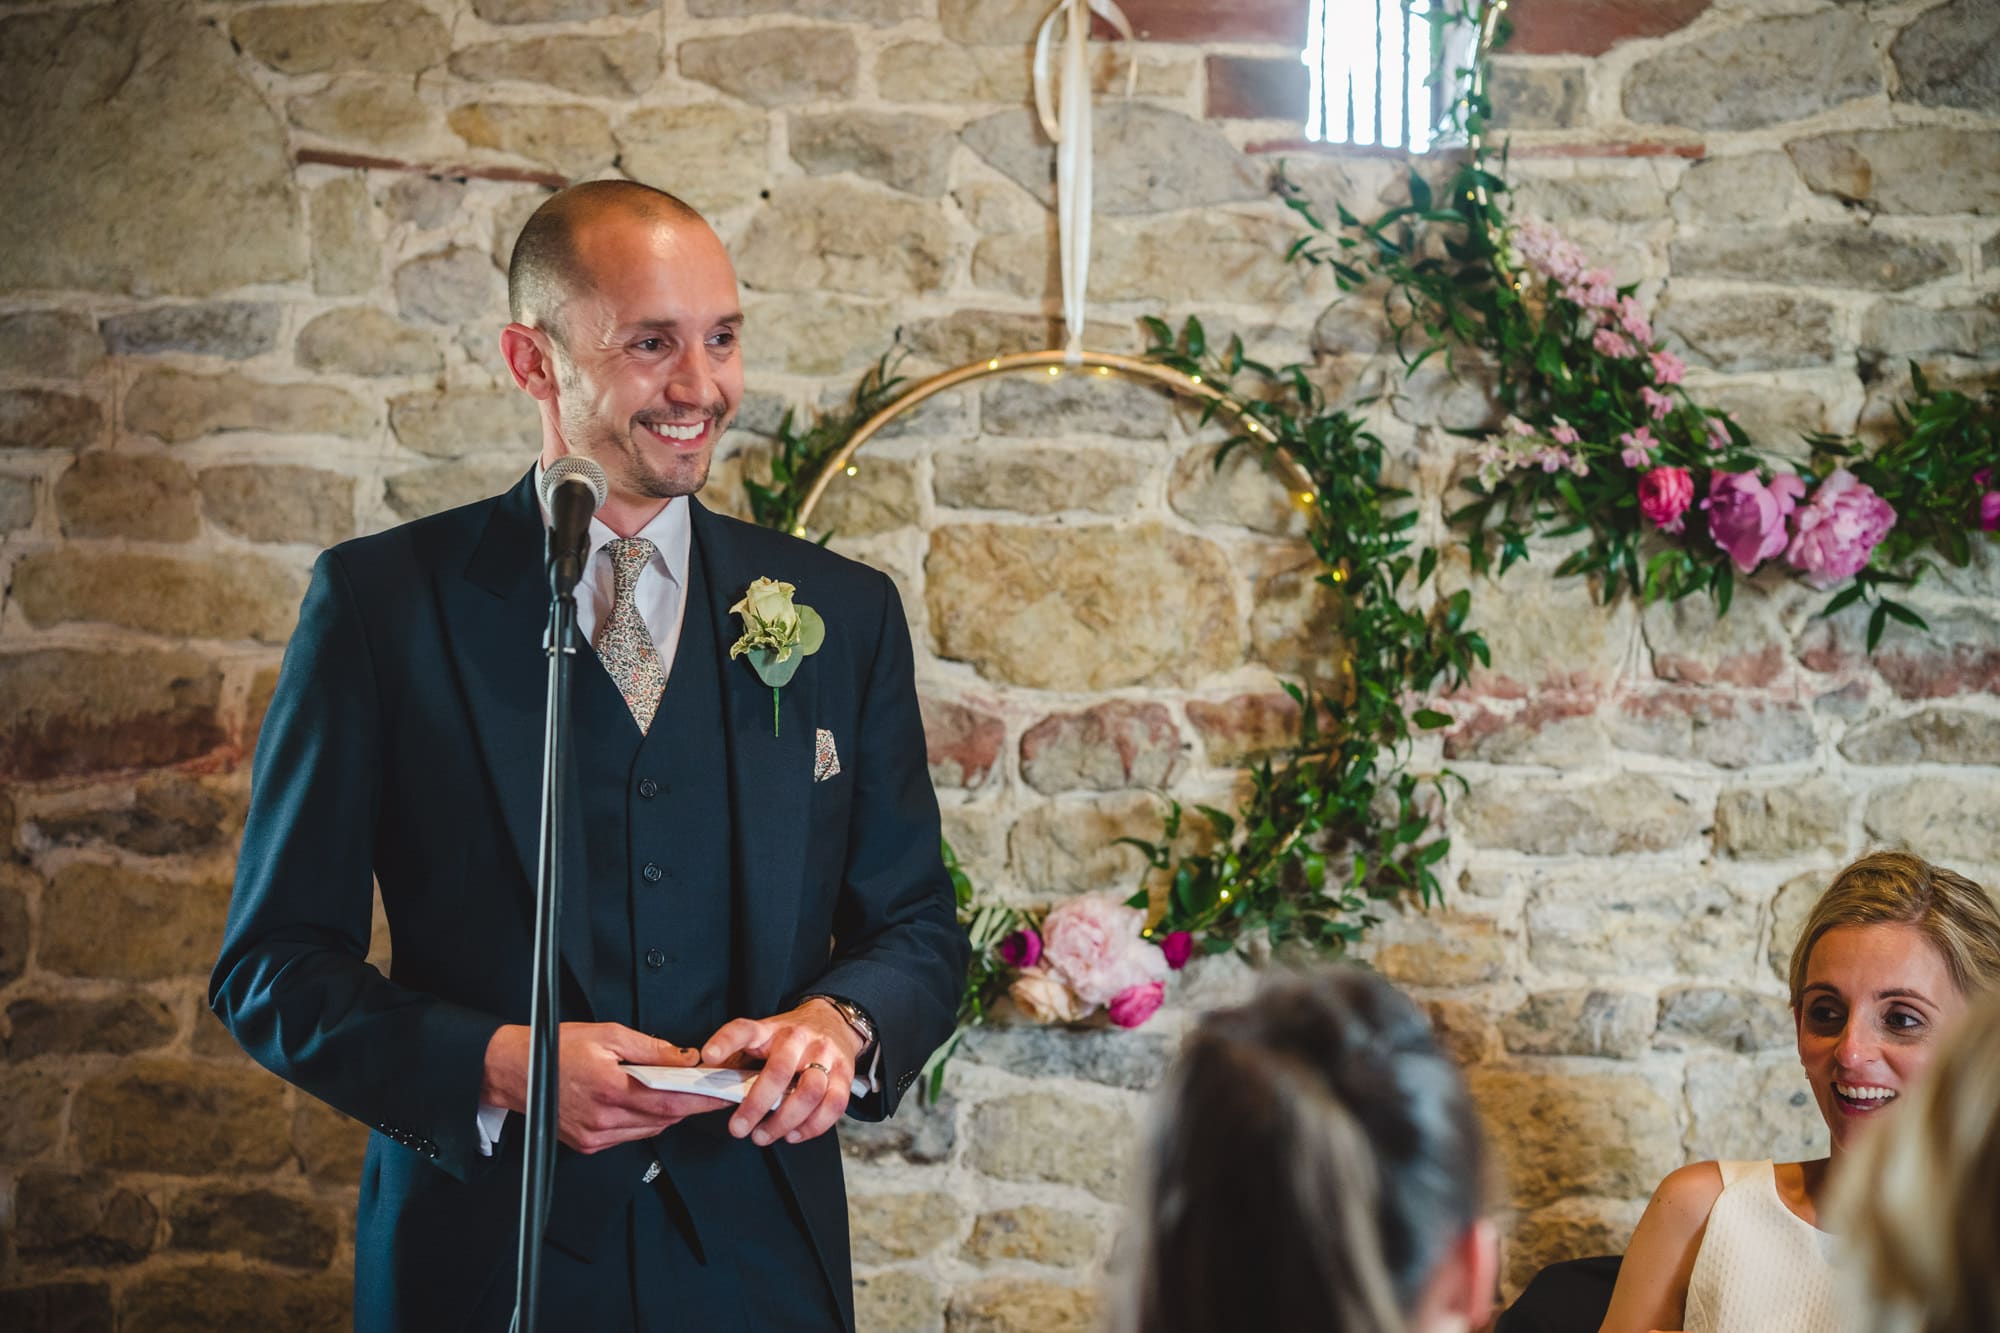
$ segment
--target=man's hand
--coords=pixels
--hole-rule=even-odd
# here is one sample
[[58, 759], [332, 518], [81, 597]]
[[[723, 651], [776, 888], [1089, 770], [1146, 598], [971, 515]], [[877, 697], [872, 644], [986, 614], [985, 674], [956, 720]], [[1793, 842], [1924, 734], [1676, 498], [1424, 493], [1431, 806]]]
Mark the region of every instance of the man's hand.
[[[728, 1108], [729, 1103], [716, 1098], [649, 1089], [620, 1067], [625, 1063], [690, 1067], [698, 1063], [700, 1054], [614, 1023], [562, 1023], [559, 1030], [559, 1092], [558, 1137], [562, 1143], [586, 1155], [628, 1141], [652, 1137], [689, 1116]], [[510, 1024], [497, 1030], [487, 1049], [480, 1101], [518, 1111], [525, 1111], [529, 1058], [529, 1028]]]
[[702, 1064], [742, 1066], [761, 1062], [762, 1069], [744, 1102], [731, 1117], [728, 1131], [738, 1139], [747, 1135], [760, 1147], [782, 1139], [793, 1144], [817, 1137], [831, 1127], [845, 1111], [862, 1040], [841, 1014], [823, 999], [812, 998], [791, 1011], [762, 1020], [736, 1019], [723, 1026], [700, 1050]]

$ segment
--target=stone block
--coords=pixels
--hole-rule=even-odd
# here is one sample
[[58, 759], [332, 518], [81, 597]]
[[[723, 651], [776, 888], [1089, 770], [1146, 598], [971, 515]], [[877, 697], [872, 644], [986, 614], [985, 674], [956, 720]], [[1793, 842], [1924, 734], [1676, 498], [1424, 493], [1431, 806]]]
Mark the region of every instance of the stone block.
[[10, 200], [9, 234], [39, 238], [38, 243], [0, 246], [0, 290], [70, 290], [198, 296], [260, 283], [285, 283], [305, 275], [305, 249], [287, 134], [237, 56], [221, 23], [196, 21], [180, 6], [110, 6], [20, 14], [0, 22], [0, 64], [9, 70], [10, 136], [37, 148], [0, 157], [0, 196]]
[[1864, 351], [1895, 359], [1949, 355], [1969, 358], [2000, 359], [2000, 297], [1990, 296], [1981, 302], [1940, 308], [1893, 300], [1878, 301], [1864, 316], [1860, 344]]
[[1161, 788], [1170, 785], [1179, 768], [1183, 744], [1171, 715], [1162, 704], [1112, 699], [1077, 713], [1051, 715], [1030, 727], [1021, 740], [1022, 776], [1031, 787], [1046, 794], [1075, 790], [1110, 790], [1128, 787]]
[[171, 1040], [178, 1032], [179, 1020], [167, 1003], [150, 994], [135, 992], [112, 997], [83, 999], [32, 996], [14, 1000], [5, 1008], [9, 1033], [0, 1047], [10, 1063], [52, 1055], [99, 1054], [124, 1055], [155, 1048]]
[[0, 476], [0, 534], [25, 530], [33, 524], [37, 505], [37, 497], [41, 487], [37, 479]]
[[1512, 950], [1509, 933], [1490, 917], [1464, 914], [1453, 910], [1437, 909], [1432, 911], [1389, 914], [1368, 938], [1366, 949], [1375, 970], [1400, 985], [1420, 987], [1453, 987], [1479, 985], [1500, 980], [1509, 973]]
[[1452, 709], [1457, 720], [1444, 739], [1446, 759], [1477, 759], [1491, 763], [1554, 765], [1593, 764], [1608, 761], [1611, 749], [1600, 709], [1602, 701], [1593, 693], [1549, 690], [1536, 693], [1516, 707], [1491, 707], [1469, 703]]
[[1810, 871], [1787, 880], [1777, 891], [1771, 902], [1772, 927], [1767, 954], [1767, 962], [1773, 976], [1789, 987], [1791, 955], [1802, 934], [1811, 910], [1832, 880], [1834, 872], [1830, 869]]
[[[1826, 399], [1812, 390], [1764, 384], [1742, 383], [1703, 385], [1699, 391], [1708, 406], [1721, 410], [1737, 423], [1758, 448], [1804, 461], [1810, 450], [1804, 438], [1807, 433], [1832, 430], [1836, 432], [1854, 423], [1851, 415], [1836, 419]], [[1713, 615], [1707, 599], [1689, 599], [1682, 603], [1693, 612]], [[1737, 598], [1757, 589], [1738, 581]], [[1734, 610], [1725, 620], [1735, 620]]]
[[934, 489], [938, 504], [958, 508], [1005, 510], [1045, 516], [1072, 509], [1118, 515], [1134, 509], [1146, 470], [1141, 462], [1129, 455], [1107, 449], [1038, 447], [1004, 450], [982, 448], [976, 452], [944, 452], [933, 458]]
[[1128, 439], [1158, 439], [1166, 434], [1170, 400], [1156, 388], [1113, 376], [1101, 377], [1076, 374], [1049, 376], [1038, 374], [995, 379], [981, 391], [982, 421], [987, 432], [1000, 435], [1047, 438], [1071, 434], [1096, 434]]
[[1700, 975], [1722, 979], [1746, 978], [1753, 967], [1759, 935], [1758, 902], [1748, 891], [1673, 869], [1630, 869], [1614, 875], [1603, 871], [1540, 872], [1531, 877], [1526, 906], [1527, 953], [1535, 966], [1552, 972], [1607, 979], [1635, 977]]
[[926, 563], [928, 611], [934, 649], [941, 657], [973, 663], [987, 679], [1034, 688], [1096, 691], [1148, 684], [1192, 685], [1209, 672], [1228, 670], [1243, 659], [1243, 647], [1228, 558], [1211, 543], [1149, 523], [1129, 527], [1037, 528], [968, 524], [933, 530]]
[[1679, 222], [1700, 224], [1758, 222], [1792, 213], [1806, 193], [1790, 158], [1782, 152], [1766, 151], [1703, 158], [1692, 165], [1682, 176], [1670, 199], [1672, 213]]
[[[1268, 192], [1263, 169], [1244, 156], [1218, 129], [1177, 112], [1143, 102], [1114, 101], [1097, 111], [1092, 128], [1093, 149], [1099, 163], [1093, 183], [1093, 209], [1099, 217], [1154, 213], [1259, 200]], [[968, 124], [959, 137], [974, 153], [1050, 207], [1054, 207], [1055, 149], [1042, 135], [1036, 118], [1023, 108], [993, 114]]]
[[191, 541], [199, 533], [199, 509], [193, 477], [180, 463], [159, 454], [124, 454], [93, 450], [80, 455], [58, 480], [55, 489], [56, 508], [64, 536], [75, 538], [112, 537], [168, 542]]
[[909, 1270], [887, 1270], [872, 1274], [860, 1274], [854, 1280], [856, 1327], [891, 1333], [937, 1333], [942, 1327], [944, 1296], [930, 1279]]
[[1087, 1265], [1097, 1252], [1104, 1227], [1100, 1219], [1071, 1211], [1031, 1204], [990, 1210], [979, 1214], [961, 1252], [965, 1259], [982, 1265], [1020, 1261], [1054, 1267], [1077, 1267]]
[[448, 66], [458, 77], [475, 82], [517, 82], [538, 84], [586, 97], [629, 98], [643, 94], [659, 77], [664, 59], [657, 38], [637, 33], [622, 33], [612, 36], [556, 35], [509, 41], [484, 42], [453, 51]]
[[23, 1260], [53, 1267], [97, 1267], [130, 1264], [142, 1259], [156, 1248], [160, 1212], [140, 1189], [96, 1175], [77, 1175], [53, 1171], [29, 1171], [16, 1182], [14, 1200], [16, 1249]]
[[1218, 702], [1191, 699], [1185, 706], [1187, 717], [1202, 741], [1209, 764], [1219, 766], [1236, 766], [1254, 763], [1289, 750], [1298, 741], [1301, 710], [1297, 702], [1282, 692], [1240, 695]]
[[659, 0], [474, 0], [473, 11], [486, 22], [499, 24], [522, 23], [546, 23], [580, 21], [609, 17], [626, 17], [659, 10]]
[[442, 134], [436, 104], [426, 100], [409, 80], [365, 75], [340, 75], [313, 92], [288, 99], [285, 104], [287, 122], [308, 134], [333, 141], [345, 150], [377, 155], [418, 155], [448, 151], [449, 139]]
[[539, 418], [533, 403], [517, 390], [456, 387], [443, 390], [428, 390], [394, 397], [389, 404], [389, 426], [402, 446], [431, 457], [450, 458], [476, 454], [505, 454], [518, 461], [524, 472], [540, 445]]
[[1303, 538], [1307, 528], [1307, 510], [1285, 484], [1284, 478], [1254, 445], [1237, 446], [1217, 461], [1220, 446], [1199, 445], [1182, 453], [1168, 482], [1169, 505], [1193, 523], [1242, 527], [1272, 535]]
[[812, 176], [851, 172], [919, 197], [936, 198], [943, 194], [953, 142], [949, 123], [931, 116], [850, 109], [831, 112], [790, 116], [789, 145], [792, 158]]
[[1517, 566], [1501, 578], [1466, 576], [1448, 551], [1441, 565], [1441, 593], [1469, 585], [1472, 592], [1471, 626], [1483, 634], [1490, 648], [1493, 667], [1475, 672], [1477, 692], [1505, 698], [1530, 698], [1542, 691], [1561, 689], [1584, 693], [1605, 691], [1618, 679], [1632, 639], [1636, 610], [1626, 598], [1609, 607], [1593, 603], [1592, 589], [1578, 580], [1554, 576], [1555, 558]]
[[1098, 889], [1136, 887], [1146, 862], [1135, 848], [1115, 842], [1122, 837], [1136, 837], [1154, 840], [1161, 838], [1163, 809], [1153, 797], [1136, 794], [1081, 802], [1044, 803], [1031, 808], [1012, 828], [1008, 840], [1009, 858], [1017, 879], [1030, 895], [1041, 900]]
[[1623, 774], [1582, 787], [1547, 779], [1494, 779], [1478, 785], [1456, 805], [1458, 826], [1476, 846], [1509, 848], [1533, 855], [1617, 855], [1668, 850], [1688, 843], [1703, 829], [1708, 812], [1658, 779], [1638, 774]]
[[853, 1259], [861, 1264], [889, 1263], [923, 1256], [956, 1239], [962, 1226], [962, 1213], [953, 1194], [934, 1190], [903, 1193], [848, 1194], [847, 1207]]
[[[1299, 298], [1305, 287], [1296, 266], [1284, 264], [1283, 255], [1293, 237], [1288, 223], [1208, 208], [1150, 217], [1104, 217], [1093, 227], [1092, 295], [1108, 302], [1288, 303]], [[976, 286], [1036, 299], [1057, 295], [1060, 286], [1044, 228], [985, 238], [973, 252], [972, 276]]]
[[1506, 1232], [1501, 1290], [1507, 1299], [1513, 1299], [1539, 1271], [1553, 1263], [1599, 1255], [1623, 1253], [1644, 1207], [1638, 1200], [1565, 1199], [1514, 1220]]
[[1766, 599], [1756, 596], [1752, 588], [1739, 589], [1730, 613], [1719, 617], [1707, 599], [1689, 598], [1673, 601], [1656, 601], [1642, 610], [1641, 624], [1655, 677], [1689, 685], [1730, 685], [1760, 688], [1774, 684], [1783, 673], [1789, 645]]
[[627, 116], [615, 129], [622, 168], [634, 178], [666, 190], [711, 213], [756, 199], [768, 179], [769, 116], [762, 111], [719, 103], [642, 108]]
[[995, 1097], [973, 1109], [968, 1160], [977, 1171], [1000, 1180], [1055, 1183], [1080, 1188], [1108, 1201], [1122, 1201], [1137, 1131], [1130, 1114], [1063, 1094], [1046, 1091]]
[[886, 47], [875, 60], [875, 81], [883, 99], [894, 102], [935, 102], [956, 105], [984, 102], [1017, 102], [1028, 86], [1028, 65], [1025, 49], [916, 41], [905, 41]]
[[1633, 121], [1715, 130], [1745, 130], [1802, 119], [1841, 104], [1883, 92], [1884, 83], [1873, 25], [1855, 6], [1812, 14], [1766, 18], [1676, 45], [1639, 62], [1627, 76], [1623, 92], [1624, 114]]
[[1488, 79], [1488, 93], [1492, 103], [1492, 126], [1505, 130], [1571, 129], [1585, 123], [1588, 73], [1584, 67], [1531, 66], [1509, 63], [1503, 59], [1494, 64]]
[[1513, 1205], [1533, 1209], [1577, 1194], [1627, 1199], [1646, 1195], [1668, 1171], [1680, 1164], [1677, 1092], [1658, 1077], [1637, 1073], [1574, 1075], [1487, 1065], [1467, 1071], [1467, 1081], [1504, 1174]]
[[1616, 710], [1604, 720], [1613, 744], [1636, 752], [1697, 761], [1732, 769], [1803, 760], [1814, 754], [1817, 745], [1811, 712], [1802, 705], [1773, 699], [1725, 694], [1702, 688], [1660, 690], [1621, 698]]
[[1523, 1054], [1604, 1057], [1630, 1059], [1642, 1054], [1652, 1041], [1655, 1024], [1655, 1003], [1650, 994], [1599, 988], [1575, 988], [1534, 993], [1502, 1021], [1499, 1028], [1508, 1051]]
[[167, 1333], [204, 1333], [224, 1329], [284, 1329], [291, 1333], [337, 1333], [351, 1326], [352, 1278], [343, 1274], [290, 1275], [278, 1282], [265, 1273], [206, 1263], [194, 1266], [152, 1269], [123, 1293], [123, 1326]]
[[1515, 167], [1514, 206], [1520, 214], [1543, 219], [1566, 226], [1586, 220], [1650, 224], [1660, 219], [1667, 209], [1665, 188], [1646, 163], [1637, 170], [1602, 170], [1562, 175], [1537, 175]]
[[61, 1140], [63, 1112], [70, 1090], [64, 1074], [38, 1067], [8, 1069], [6, 1078], [0, 1079], [0, 1144], [5, 1144], [9, 1166], [17, 1168], [50, 1152]]
[[90, 398], [50, 390], [26, 388], [0, 391], [0, 449], [62, 449], [78, 451], [97, 443], [103, 434], [104, 416], [97, 403]]
[[1090, 1333], [1103, 1325], [1103, 1303], [1096, 1290], [1062, 1285], [1034, 1279], [1008, 1278], [983, 1281], [953, 1292], [946, 1313], [946, 1333]]
[[222, 674], [213, 664], [194, 654], [180, 651], [104, 652], [70, 649], [48, 649], [0, 656], [0, 696], [10, 701], [0, 732], [0, 771], [15, 779], [33, 780], [118, 769], [154, 767], [189, 760], [210, 752], [226, 739], [217, 714]]
[[240, 555], [175, 557], [71, 548], [26, 556], [14, 567], [14, 596], [30, 623], [40, 627], [71, 623], [104, 622], [172, 638], [246, 639], [281, 645], [290, 635], [305, 582], [295, 569], [256, 557]]
[[1424, 1006], [1433, 1034], [1444, 1053], [1460, 1066], [1468, 1066], [1499, 1057], [1502, 1047], [1500, 1036], [1489, 1015], [1489, 1007], [1481, 1001], [1443, 999], [1429, 1001]]
[[1342, 611], [1340, 596], [1321, 581], [1326, 572], [1316, 557], [1295, 563], [1289, 549], [1275, 561], [1279, 567], [1257, 579], [1250, 624], [1252, 658], [1283, 677], [1313, 682], [1323, 687], [1332, 680], [1347, 651], [1338, 633]]
[[105, 347], [114, 355], [151, 355], [170, 351], [240, 360], [269, 351], [275, 346], [282, 313], [276, 304], [232, 301], [152, 307], [105, 318], [100, 325]]
[[160, 368], [142, 373], [125, 396], [124, 417], [126, 427], [176, 445], [211, 433], [244, 430], [282, 434], [316, 434], [363, 438], [374, 432], [376, 418], [372, 407], [345, 391], [325, 385], [305, 383], [282, 384], [259, 381], [240, 374], [199, 375]]
[[61, 1281], [40, 1283], [0, 1289], [0, 1326], [46, 1333], [111, 1333], [114, 1327], [113, 1308], [109, 1286], [101, 1283]]
[[398, 266], [393, 279], [398, 308], [404, 317], [451, 325], [490, 320], [497, 324], [505, 319], [505, 279], [487, 255], [476, 248], [458, 246], [418, 256]]
[[893, 1119], [879, 1122], [844, 1121], [837, 1127], [844, 1156], [856, 1162], [903, 1162], [915, 1165], [933, 1165], [949, 1160], [956, 1142], [957, 1105], [948, 1092], [936, 1104], [922, 1103], [913, 1098], [904, 1100]]
[[799, 27], [762, 28], [737, 35], [687, 39], [679, 47], [680, 72], [687, 78], [714, 86], [742, 100], [764, 106], [784, 106], [823, 100], [844, 100], [854, 96], [860, 55], [853, 34], [840, 27]]
[[1887, 844], [1914, 850], [1927, 859], [1946, 864], [1989, 863], [1995, 860], [1993, 839], [1994, 791], [1992, 781], [1926, 777], [1875, 790], [1866, 804], [1864, 822], [1868, 835]]
[[933, 784], [940, 787], [977, 788], [985, 784], [998, 763], [1006, 732], [1005, 721], [991, 713], [927, 694], [920, 694], [919, 702], [927, 749], [927, 759]]
[[407, 325], [375, 307], [342, 307], [313, 318], [301, 331], [295, 346], [295, 356], [301, 366], [316, 371], [367, 376], [436, 375], [443, 363], [441, 347], [428, 333]]
[[1885, 213], [1923, 215], [2000, 213], [2000, 146], [1989, 131], [1925, 126], [1887, 130], [1839, 131], [1789, 141], [1785, 146], [1810, 189]]
[[391, 183], [380, 199], [382, 212], [392, 222], [405, 224], [420, 230], [438, 230], [451, 224], [466, 209], [470, 190], [466, 179], [425, 176], [406, 176]]
[[1656, 1046], [1667, 1050], [1682, 1050], [1694, 1046], [1714, 1046], [1742, 1054], [1793, 1047], [1796, 1033], [1790, 1004], [1781, 996], [1733, 988], [1686, 984], [1668, 989], [1659, 998]]
[[1675, 277], [1721, 278], [1792, 285], [1815, 285], [1895, 292], [1926, 283], [1960, 268], [1957, 246], [1942, 241], [1901, 236], [1843, 223], [1796, 223], [1782, 228], [1724, 227], [1676, 238], [1671, 247], [1671, 266]]
[[1534, 55], [1570, 54], [1596, 56], [1625, 41], [1663, 36], [1681, 29], [1708, 10], [1712, 0], [1540, 0], [1517, 15], [1509, 14], [1515, 33], [1508, 45], [1509, 52]]
[[[301, 1097], [291, 1123], [291, 1143], [304, 1172], [317, 1185], [346, 1189], [359, 1185], [369, 1131], [365, 1125], [311, 1097]], [[219, 1023], [211, 1025], [214, 1031], [226, 1033]]]
[[0, 315], [0, 366], [11, 373], [69, 379], [83, 378], [97, 368], [104, 358], [104, 344], [92, 320], [76, 312], [59, 310], [25, 310]]
[[[1927, 612], [1930, 633], [1887, 634], [1872, 660], [1876, 670], [1899, 696], [1906, 699], [1944, 698], [1959, 695], [2000, 693], [2000, 616], [1977, 606], [1959, 610]], [[1833, 627], [1843, 640], [1840, 653], [1855, 661], [1864, 652], [1858, 623], [1820, 622]]]
[[1991, 113], [2000, 108], [2000, 13], [1983, 0], [1952, 0], [1916, 16], [1889, 47], [1898, 77], [1893, 97], [1929, 106], [1954, 107]]
[[1833, 363], [1839, 343], [1840, 311], [1829, 302], [1782, 292], [1708, 292], [1695, 296], [1667, 297], [1658, 311], [1658, 330], [1668, 344], [1694, 366], [1733, 372], [1819, 367]]
[[[67, 863], [54, 875], [42, 906], [40, 966], [60, 974], [144, 982], [179, 976], [202, 975], [209, 969], [227, 910], [230, 888], [226, 880], [174, 880], [141, 873], [113, 863], [77, 861]], [[112, 932], [103, 927], [108, 919], [124, 923]]]
[[135, 783], [121, 782], [101, 793], [105, 799], [40, 811], [33, 820], [35, 836], [50, 846], [77, 847], [101, 842], [142, 856], [167, 856], [215, 851], [234, 844], [242, 823], [242, 803], [233, 792], [184, 774], [168, 771], [145, 775]]
[[448, 127], [472, 147], [488, 149], [547, 167], [574, 179], [600, 170], [614, 161], [617, 149], [604, 113], [592, 107], [573, 105], [528, 104], [482, 101], [456, 105], [447, 116]]
[[112, 1169], [191, 1175], [243, 1171], [270, 1171], [291, 1160], [283, 1108], [284, 1084], [260, 1069], [153, 1059], [126, 1060], [110, 1072], [88, 1079], [78, 1091], [70, 1120], [78, 1152], [87, 1164]]
[[512, 459], [479, 458], [442, 463], [401, 472], [386, 479], [386, 503], [401, 519], [413, 519], [502, 493], [518, 482], [529, 464], [525, 457]]
[[806, 523], [813, 531], [833, 533], [845, 539], [874, 535], [912, 526], [920, 519], [915, 463], [906, 460], [859, 455], [850, 464], [855, 470], [852, 475], [835, 475]]
[[1024, 1023], [987, 1023], [967, 1034], [960, 1056], [970, 1063], [1002, 1069], [1024, 1078], [1063, 1078], [1145, 1092], [1158, 1087], [1177, 1049], [1178, 1040], [1151, 1029], [1136, 1031], [1112, 1028], [1065, 1028]]
[[1811, 780], [1778, 786], [1724, 791], [1718, 800], [1715, 823], [1715, 839], [1718, 850], [1739, 859], [1781, 859], [1818, 852], [1838, 856], [1846, 850], [1849, 795], [1843, 788], [1829, 781]]
[[1308, 111], [1311, 90], [1310, 75], [1300, 60], [1257, 56], [1211, 55], [1206, 57], [1206, 119], [1284, 120], [1296, 125], [1304, 120]]
[[828, 290], [886, 297], [926, 293], [943, 287], [953, 247], [948, 226], [936, 209], [904, 196], [843, 180], [808, 180], [778, 184], [771, 189], [769, 204], [754, 215], [735, 254], [739, 275], [752, 290], [795, 292]]
[[359, 295], [372, 292], [379, 281], [382, 254], [373, 227], [373, 210], [364, 181], [358, 176], [344, 176], [312, 191], [308, 203], [314, 290], [323, 295], [338, 296]]
[[1060, 319], [1050, 316], [979, 310], [958, 310], [948, 315], [908, 320], [903, 326], [902, 336], [913, 356], [940, 366], [959, 366], [990, 357], [1046, 349], [1061, 341]]
[[[11, 983], [23, 973], [31, 940], [29, 896], [31, 890], [40, 887], [41, 880], [25, 867], [0, 864], [0, 985]], [[3, 840], [11, 846], [11, 830]], [[7, 1050], [12, 1051], [11, 1038]]]
[[926, 8], [920, 0], [688, 0], [688, 12], [695, 17], [729, 17], [780, 14], [801, 18], [864, 22], [877, 26], [889, 26], [924, 13]]
[[1839, 746], [1841, 753], [1852, 762], [1872, 765], [1907, 764], [1923, 762], [1992, 765], [2000, 765], [2000, 717], [1963, 708], [1932, 707], [1905, 716], [1880, 719], [1850, 730]]
[[168, 1211], [174, 1249], [234, 1254], [296, 1268], [324, 1268], [331, 1261], [337, 1242], [337, 1227], [325, 1203], [263, 1189], [241, 1189], [229, 1186], [207, 1186], [175, 1196]]
[[279, 8], [253, 8], [239, 13], [229, 27], [236, 44], [258, 61], [286, 75], [304, 75], [346, 70], [415, 75], [442, 63], [452, 43], [442, 19], [413, 0], [390, 0], [377, 4], [340, 4]]
[[1687, 1159], [1800, 1161], [1827, 1156], [1828, 1132], [1794, 1053], [1774, 1053], [1761, 1057], [1716, 1057], [1693, 1061], [1687, 1067], [1685, 1098], [1691, 1118], [1686, 1147]]
[[[800, 376], [853, 375], [868, 367], [895, 341], [899, 314], [895, 306], [833, 294], [803, 293], [746, 301], [757, 366], [774, 366]], [[873, 455], [864, 453], [859, 463], [864, 467], [873, 465]]]
[[253, 541], [303, 543], [316, 547], [330, 546], [354, 535], [355, 479], [342, 474], [303, 466], [239, 464], [207, 468], [199, 478], [204, 507], [210, 518], [226, 530]]

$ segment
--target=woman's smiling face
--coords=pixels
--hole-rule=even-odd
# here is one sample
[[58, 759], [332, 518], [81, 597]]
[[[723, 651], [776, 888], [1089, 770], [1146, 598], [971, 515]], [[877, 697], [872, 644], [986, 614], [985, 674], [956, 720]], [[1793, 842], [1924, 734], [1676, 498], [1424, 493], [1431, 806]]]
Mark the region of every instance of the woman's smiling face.
[[1882, 1116], [1919, 1077], [1932, 1058], [1939, 1035], [1967, 1007], [1939, 952], [1917, 927], [1903, 924], [1844, 925], [1826, 931], [1812, 946], [1797, 1012], [1797, 1049], [1837, 1153], [1849, 1146], [1869, 1122]]

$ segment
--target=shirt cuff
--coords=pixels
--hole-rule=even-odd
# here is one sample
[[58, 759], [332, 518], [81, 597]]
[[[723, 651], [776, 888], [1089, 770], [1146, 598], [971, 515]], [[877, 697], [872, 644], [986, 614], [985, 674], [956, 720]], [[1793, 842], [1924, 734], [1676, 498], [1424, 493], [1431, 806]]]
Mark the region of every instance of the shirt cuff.
[[478, 1136], [478, 1151], [480, 1155], [490, 1157], [499, 1140], [505, 1119], [508, 1113], [505, 1107], [481, 1103], [476, 1114], [476, 1128]]

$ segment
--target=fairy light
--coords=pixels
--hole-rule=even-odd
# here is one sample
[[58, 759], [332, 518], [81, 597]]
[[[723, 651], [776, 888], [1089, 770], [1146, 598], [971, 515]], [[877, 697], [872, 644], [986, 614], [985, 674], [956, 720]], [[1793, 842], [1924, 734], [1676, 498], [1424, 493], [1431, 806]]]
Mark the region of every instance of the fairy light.
[[1096, 367], [1096, 373], [1101, 376], [1107, 376], [1110, 372], [1109, 367], [1103, 366]]
[[1191, 383], [1198, 384], [1202, 383], [1202, 376], [1198, 374], [1194, 374], [1190, 376]]
[[1061, 372], [1061, 367], [1055, 366], [1048, 367], [1048, 373], [1051, 378], [1056, 378], [1060, 376]]
[[793, 526], [792, 535], [803, 538], [806, 534], [806, 527], [802, 524]]
[[988, 360], [987, 367], [988, 370], [998, 370], [1000, 365], [1000, 361], [997, 358]]
[[1231, 896], [1230, 892], [1226, 888], [1220, 891], [1220, 899], [1225, 902], [1229, 901]]
[[851, 463], [845, 467], [845, 474], [850, 477], [855, 476], [858, 472], [858, 465]]

